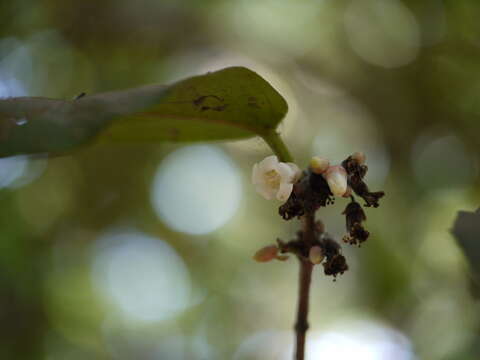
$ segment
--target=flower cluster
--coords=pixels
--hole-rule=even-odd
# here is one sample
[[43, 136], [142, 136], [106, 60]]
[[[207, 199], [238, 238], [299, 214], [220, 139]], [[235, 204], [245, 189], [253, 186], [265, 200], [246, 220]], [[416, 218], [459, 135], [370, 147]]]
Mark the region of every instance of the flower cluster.
[[[277, 156], [269, 156], [253, 167], [252, 181], [261, 195], [267, 199], [275, 198], [284, 202], [279, 208], [279, 214], [286, 220], [298, 217], [310, 218], [314, 222], [315, 212], [321, 207], [334, 203], [336, 197], [351, 198], [343, 213], [346, 219], [346, 234], [343, 238], [343, 242], [354, 245], [359, 245], [368, 239], [370, 233], [362, 226], [366, 219], [366, 215], [362, 207], [355, 199], [355, 194], [363, 199], [366, 207], [378, 207], [380, 198], [384, 197], [384, 191], [371, 192], [364, 180], [368, 168], [365, 164], [365, 154], [357, 152], [350, 156], [338, 165], [331, 165], [329, 160], [321, 157], [312, 157], [308, 169], [302, 172], [295, 164], [279, 162]], [[285, 254], [290, 253], [295, 255], [302, 261], [309, 261], [313, 264], [323, 264], [325, 275], [334, 275], [343, 274], [348, 268], [345, 257], [341, 254], [341, 245], [325, 231], [324, 226], [321, 222], [316, 222], [313, 230], [307, 234], [304, 230], [298, 232], [296, 238], [286, 243], [278, 239], [276, 245], [270, 245], [260, 250], [255, 254], [254, 259], [261, 262], [269, 261], [274, 259], [283, 260], [287, 258]]]

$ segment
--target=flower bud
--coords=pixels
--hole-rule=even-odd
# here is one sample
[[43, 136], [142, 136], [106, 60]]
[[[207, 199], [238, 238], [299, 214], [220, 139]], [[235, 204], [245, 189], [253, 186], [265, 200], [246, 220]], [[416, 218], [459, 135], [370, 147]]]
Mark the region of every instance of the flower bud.
[[330, 164], [328, 159], [323, 158], [315, 156], [311, 158], [310, 163], [310, 167], [312, 171], [316, 174], [320, 174], [327, 170]]
[[330, 166], [323, 174], [324, 177], [328, 184], [331, 191], [333, 195], [338, 196], [343, 196], [347, 190], [348, 185], [347, 182], [347, 174], [345, 169], [340, 165]]
[[325, 256], [324, 257], [323, 250], [318, 246], [314, 246], [310, 249], [309, 254], [309, 259], [312, 264], [320, 264], [323, 260]]
[[254, 260], [258, 262], [268, 262], [272, 260], [277, 258], [278, 251], [278, 247], [275, 245], [269, 245], [257, 251], [253, 257]]
[[366, 159], [366, 157], [364, 153], [362, 152], [356, 152], [350, 156], [359, 164], [362, 165], [365, 163]]

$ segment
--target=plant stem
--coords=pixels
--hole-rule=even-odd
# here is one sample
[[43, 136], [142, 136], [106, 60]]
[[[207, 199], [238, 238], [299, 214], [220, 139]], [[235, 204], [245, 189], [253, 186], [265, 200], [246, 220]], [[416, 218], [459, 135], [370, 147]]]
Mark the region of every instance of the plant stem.
[[274, 130], [270, 130], [261, 136], [272, 150], [281, 162], [293, 162], [293, 158], [290, 153], [287, 147], [283, 141], [278, 133]]
[[[305, 354], [306, 333], [309, 327], [308, 321], [309, 301], [311, 280], [313, 268], [313, 264], [307, 259], [299, 257], [300, 268], [299, 281], [298, 303], [296, 320], [295, 324], [296, 342], [296, 347], [294, 360], [304, 360]], [[306, 243], [306, 245], [311, 245], [315, 238], [315, 218], [314, 213], [306, 213], [302, 219], [303, 221], [303, 239]]]
[[306, 333], [309, 327], [308, 321], [309, 299], [310, 288], [313, 265], [310, 261], [304, 259], [300, 259], [300, 267], [299, 286], [298, 301], [297, 316], [295, 325], [296, 341], [295, 360], [304, 360], [305, 354]]

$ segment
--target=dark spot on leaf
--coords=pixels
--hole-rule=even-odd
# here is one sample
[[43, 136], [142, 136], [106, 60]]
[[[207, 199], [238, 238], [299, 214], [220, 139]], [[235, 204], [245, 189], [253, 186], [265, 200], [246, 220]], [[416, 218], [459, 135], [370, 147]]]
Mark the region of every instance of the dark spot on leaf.
[[250, 96], [249, 98], [248, 96], [248, 101], [247, 105], [250, 107], [259, 109], [262, 108], [258, 105], [257, 100], [257, 98], [252, 96]]
[[201, 96], [194, 100], [193, 104], [200, 109], [201, 112], [209, 110], [216, 111], [222, 111], [229, 105], [224, 103], [224, 99], [214, 95], [208, 95], [204, 96]]

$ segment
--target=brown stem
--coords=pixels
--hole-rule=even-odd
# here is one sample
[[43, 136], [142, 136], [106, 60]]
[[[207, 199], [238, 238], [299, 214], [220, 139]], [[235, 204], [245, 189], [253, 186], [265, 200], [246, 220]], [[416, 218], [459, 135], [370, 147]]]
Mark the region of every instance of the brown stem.
[[295, 327], [296, 337], [296, 343], [295, 360], [304, 360], [306, 336], [306, 333], [309, 327], [308, 321], [309, 299], [310, 288], [313, 265], [310, 261], [300, 259], [300, 268], [298, 301], [297, 316]]
[[[300, 267], [299, 284], [298, 301], [297, 314], [295, 326], [296, 340], [295, 360], [304, 360], [305, 356], [305, 351], [306, 333], [309, 327], [308, 321], [309, 299], [313, 264], [307, 259], [299, 257]], [[307, 213], [303, 218], [303, 238], [308, 248], [313, 242], [315, 238], [315, 222], [314, 213]]]

